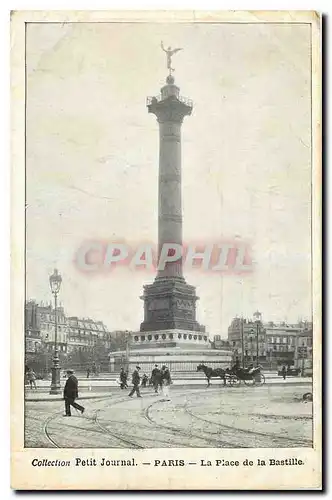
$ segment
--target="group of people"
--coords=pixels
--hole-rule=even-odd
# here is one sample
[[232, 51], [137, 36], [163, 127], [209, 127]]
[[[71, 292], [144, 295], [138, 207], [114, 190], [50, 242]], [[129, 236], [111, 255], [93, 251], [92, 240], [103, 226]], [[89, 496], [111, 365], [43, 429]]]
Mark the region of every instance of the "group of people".
[[[132, 381], [133, 387], [129, 394], [130, 398], [136, 393], [137, 397], [141, 397], [140, 391], [139, 387], [146, 387], [148, 383], [154, 387], [155, 393], [163, 392], [163, 394], [167, 400], [170, 400], [169, 392], [169, 388], [172, 382], [170, 372], [166, 365], [163, 365], [161, 369], [156, 364], [152, 371], [150, 380], [150, 382], [148, 376], [144, 373], [141, 377], [140, 372], [141, 368], [137, 365], [132, 375]], [[127, 380], [129, 376], [122, 366], [120, 373], [120, 386], [122, 390], [128, 388]]]
[[156, 394], [157, 393], [163, 390], [165, 397], [169, 398], [169, 388], [172, 382], [169, 369], [164, 364], [160, 370], [157, 364], [156, 364], [152, 371], [151, 376], [151, 383], [153, 386]]
[[86, 377], [89, 378], [91, 374], [95, 376], [99, 375], [98, 374], [98, 371], [96, 363], [93, 363], [91, 367], [89, 366], [87, 369]]
[[235, 363], [232, 365], [231, 370], [233, 373], [240, 372], [238, 371], [246, 372], [250, 374], [254, 372], [258, 368], [257, 366], [255, 367], [253, 363], [249, 364], [248, 367], [241, 367], [241, 364], [239, 358], [236, 358]]

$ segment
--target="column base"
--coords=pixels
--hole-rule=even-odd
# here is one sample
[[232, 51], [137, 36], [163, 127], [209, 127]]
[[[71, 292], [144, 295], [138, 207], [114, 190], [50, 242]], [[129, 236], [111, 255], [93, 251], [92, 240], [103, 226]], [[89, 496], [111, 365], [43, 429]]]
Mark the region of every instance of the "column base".
[[62, 393], [62, 391], [61, 386], [56, 386], [58, 387], [51, 387], [49, 394], [52, 395], [58, 395]]

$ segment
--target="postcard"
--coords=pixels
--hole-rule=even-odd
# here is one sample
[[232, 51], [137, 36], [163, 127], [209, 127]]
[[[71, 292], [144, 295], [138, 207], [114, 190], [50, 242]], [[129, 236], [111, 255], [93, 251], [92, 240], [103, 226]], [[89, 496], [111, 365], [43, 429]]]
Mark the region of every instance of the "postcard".
[[321, 16], [315, 12], [169, 11], [13, 11], [11, 17], [12, 296], [11, 333], [11, 487], [18, 490], [316, 490], [322, 489], [321, 172]]

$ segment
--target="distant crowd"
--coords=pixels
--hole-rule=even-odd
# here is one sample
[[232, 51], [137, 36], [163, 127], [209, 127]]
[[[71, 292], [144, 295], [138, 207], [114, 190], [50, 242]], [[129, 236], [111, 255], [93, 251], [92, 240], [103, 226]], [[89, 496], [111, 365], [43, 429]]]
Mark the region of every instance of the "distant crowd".
[[[141, 369], [138, 364], [132, 374], [132, 383], [133, 387], [129, 394], [130, 398], [136, 393], [137, 397], [141, 397], [140, 391], [140, 387], [144, 388], [148, 386], [153, 386], [154, 390], [156, 394], [162, 393], [166, 399], [166, 400], [170, 400], [169, 389], [172, 381], [169, 368], [164, 364], [161, 368], [156, 364], [153, 369], [149, 378], [146, 373], [141, 374]], [[120, 371], [119, 382], [121, 389], [125, 389], [128, 388], [128, 372], [122, 367]]]

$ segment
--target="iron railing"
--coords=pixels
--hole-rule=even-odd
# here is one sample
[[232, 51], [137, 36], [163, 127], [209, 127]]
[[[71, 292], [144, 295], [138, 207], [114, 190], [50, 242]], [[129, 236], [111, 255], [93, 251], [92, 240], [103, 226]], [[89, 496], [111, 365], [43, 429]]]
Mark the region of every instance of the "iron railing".
[[169, 98], [170, 97], [175, 100], [177, 100], [190, 107], [193, 107], [193, 102], [191, 99], [181, 96], [167, 96], [165, 97], [160, 94], [156, 96], [148, 96], [146, 100], [146, 105], [148, 106], [152, 104], [154, 102], [160, 102]]
[[[114, 362], [116, 363], [101, 363], [96, 365], [96, 375], [105, 374], [119, 373], [122, 366], [131, 373], [137, 365], [141, 367], [141, 373], [150, 374], [155, 365], [158, 364], [159, 368], [165, 364], [171, 372], [197, 372], [197, 366], [203, 362], [194, 360], [178, 361], [173, 360], [167, 361], [131, 361], [127, 362], [125, 359]], [[75, 364], [70, 364], [70, 368], [77, 372], [86, 373], [89, 367], [91, 371], [91, 363]], [[229, 361], [218, 361], [210, 360], [203, 363], [216, 369], [217, 367], [224, 368], [229, 367]], [[89, 372], [93, 377], [93, 371]]]

